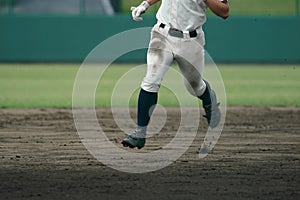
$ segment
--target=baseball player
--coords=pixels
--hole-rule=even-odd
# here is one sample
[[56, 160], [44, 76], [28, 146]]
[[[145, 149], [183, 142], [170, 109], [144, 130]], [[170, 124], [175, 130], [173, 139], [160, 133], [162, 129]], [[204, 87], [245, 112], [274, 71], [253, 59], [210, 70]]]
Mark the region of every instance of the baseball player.
[[[142, 82], [138, 100], [137, 113], [137, 127], [134, 133], [128, 134], [122, 142], [123, 146], [133, 148], [142, 148], [145, 144], [146, 132], [152, 111], [157, 103], [158, 93], [162, 79], [170, 66], [174, 60], [177, 62], [181, 73], [184, 78], [184, 83], [188, 91], [194, 96], [202, 100], [202, 105], [205, 111], [205, 116], [210, 127], [215, 128], [220, 123], [221, 114], [215, 93], [211, 88], [208, 82], [202, 79], [202, 73], [204, 66], [204, 48], [205, 40], [202, 26], [206, 21], [206, 13], [207, 7], [216, 15], [225, 19], [229, 16], [229, 6], [227, 0], [162, 0], [161, 5], [156, 15], [157, 22], [152, 29], [151, 34], [151, 38], [147, 54], [147, 72]], [[140, 15], [146, 11], [151, 6], [160, 0], [146, 0], [136, 7], [131, 7], [133, 21], [140, 21], [144, 19]]]

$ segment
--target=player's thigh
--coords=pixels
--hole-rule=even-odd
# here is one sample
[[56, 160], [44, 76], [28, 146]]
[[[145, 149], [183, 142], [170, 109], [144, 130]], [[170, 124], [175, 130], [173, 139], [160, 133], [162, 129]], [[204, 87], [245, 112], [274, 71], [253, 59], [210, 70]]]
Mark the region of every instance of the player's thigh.
[[146, 78], [150, 81], [157, 82], [161, 81], [161, 80], [165, 74], [172, 63], [174, 58], [170, 48], [168, 47], [165, 36], [155, 31], [152, 31], [151, 36], [151, 38], [147, 54], [147, 71]]
[[[204, 92], [205, 88], [205, 84], [203, 80], [202, 79], [203, 70], [204, 66], [204, 53], [199, 52], [195, 53], [196, 52], [189, 52], [191, 53], [187, 56], [177, 56], [176, 59], [177, 62], [180, 70], [183, 77], [183, 80], [185, 85], [188, 90], [192, 95], [199, 96]], [[192, 58], [191, 55], [195, 55]]]

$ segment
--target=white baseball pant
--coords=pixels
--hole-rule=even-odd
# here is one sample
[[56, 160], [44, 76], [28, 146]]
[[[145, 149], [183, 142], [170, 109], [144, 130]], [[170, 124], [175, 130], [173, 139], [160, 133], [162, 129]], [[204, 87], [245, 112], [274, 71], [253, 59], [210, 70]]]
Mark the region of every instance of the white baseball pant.
[[185, 86], [191, 95], [199, 97], [204, 93], [206, 87], [205, 83], [202, 79], [202, 74], [204, 66], [204, 46], [205, 42], [204, 33], [201, 27], [196, 30], [197, 36], [191, 38], [188, 31], [183, 31], [182, 38], [171, 36], [169, 33], [170, 27], [167, 26], [161, 27], [159, 22], [152, 28], [151, 37], [147, 54], [147, 72], [141, 84], [142, 89], [149, 92], [158, 92], [163, 78], [173, 61], [176, 60], [183, 78]]

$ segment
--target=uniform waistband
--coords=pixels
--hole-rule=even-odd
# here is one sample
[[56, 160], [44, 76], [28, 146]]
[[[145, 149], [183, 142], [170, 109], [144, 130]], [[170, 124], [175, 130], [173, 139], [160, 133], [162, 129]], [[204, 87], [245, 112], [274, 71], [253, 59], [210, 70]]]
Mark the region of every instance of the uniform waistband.
[[169, 34], [170, 35], [174, 37], [182, 38], [187, 37], [192, 38], [197, 37], [198, 34], [197, 29], [189, 31], [183, 31], [173, 28], [170, 27], [163, 23], [158, 22], [160, 23], [158, 23], [159, 27], [160, 28], [167, 29], [167, 30]]

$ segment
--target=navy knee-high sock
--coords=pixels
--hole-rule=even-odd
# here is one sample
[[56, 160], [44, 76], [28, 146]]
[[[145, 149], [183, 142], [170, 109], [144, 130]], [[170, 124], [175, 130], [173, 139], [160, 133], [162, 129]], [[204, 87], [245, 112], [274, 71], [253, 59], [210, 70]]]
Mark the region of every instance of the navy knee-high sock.
[[209, 90], [206, 86], [205, 92], [200, 96], [198, 98], [202, 100], [204, 106], [205, 105], [210, 105], [211, 103], [211, 99]]
[[157, 103], [157, 99], [158, 97], [157, 93], [150, 92], [144, 91], [146, 90], [141, 89], [139, 95], [138, 102], [137, 121], [138, 126], [143, 127], [147, 126], [150, 120], [150, 117], [154, 108], [154, 107]]

